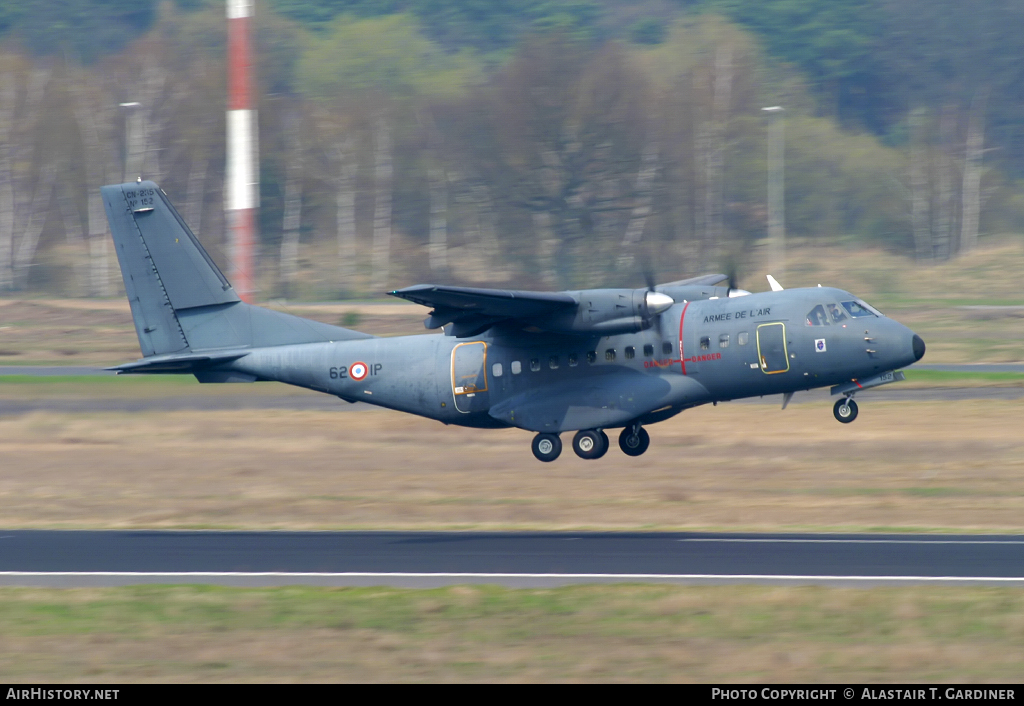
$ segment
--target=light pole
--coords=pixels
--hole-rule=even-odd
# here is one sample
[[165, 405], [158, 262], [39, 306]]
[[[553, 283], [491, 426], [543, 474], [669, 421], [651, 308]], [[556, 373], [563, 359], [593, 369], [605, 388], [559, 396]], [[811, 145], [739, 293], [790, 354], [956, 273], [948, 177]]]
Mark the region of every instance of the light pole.
[[762, 111], [769, 114], [770, 120], [767, 157], [768, 173], [767, 193], [768, 209], [768, 230], [771, 266], [774, 275], [779, 279], [785, 274], [785, 228], [784, 205], [784, 131], [783, 109], [781, 106], [762, 107]]
[[140, 142], [142, 138], [142, 131], [138, 123], [138, 110], [142, 105], [138, 102], [125, 102], [118, 105], [125, 113], [125, 148], [123, 181], [127, 183], [132, 175], [141, 178], [141, 160], [136, 163], [136, 158], [141, 152]]

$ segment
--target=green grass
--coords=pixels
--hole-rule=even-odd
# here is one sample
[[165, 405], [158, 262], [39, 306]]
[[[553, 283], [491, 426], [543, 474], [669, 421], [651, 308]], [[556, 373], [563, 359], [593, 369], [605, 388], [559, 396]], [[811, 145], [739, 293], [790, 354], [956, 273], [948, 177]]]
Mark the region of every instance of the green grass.
[[908, 382], [941, 384], [948, 385], [952, 383], [962, 383], [966, 386], [983, 382], [990, 383], [1001, 383], [1014, 386], [1024, 384], [1024, 374], [1011, 372], [972, 372], [942, 371], [912, 369], [904, 371]]
[[0, 375], [0, 385], [86, 385], [90, 386], [129, 385], [141, 385], [154, 384], [178, 386], [195, 386], [200, 384], [191, 374], [155, 375], [54, 375], [50, 376], [20, 375]]
[[1024, 671], [1024, 590], [1016, 588], [920, 587], [861, 589], [742, 586], [594, 585], [544, 589], [513, 589], [491, 586], [463, 586], [429, 590], [295, 587], [244, 589], [204, 586], [142, 586], [102, 589], [0, 589], [0, 677], [13, 681], [73, 681], [91, 677], [126, 681], [427, 680], [773, 681], [868, 680], [874, 681], [1015, 680]]

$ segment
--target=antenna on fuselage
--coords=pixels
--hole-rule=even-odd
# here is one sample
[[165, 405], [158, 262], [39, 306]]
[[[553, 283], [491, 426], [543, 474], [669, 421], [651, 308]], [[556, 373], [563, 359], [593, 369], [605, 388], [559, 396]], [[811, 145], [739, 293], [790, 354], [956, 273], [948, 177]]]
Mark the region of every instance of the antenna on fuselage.
[[768, 274], [766, 276], [772, 291], [783, 291], [784, 289], [782, 286], [772, 275]]

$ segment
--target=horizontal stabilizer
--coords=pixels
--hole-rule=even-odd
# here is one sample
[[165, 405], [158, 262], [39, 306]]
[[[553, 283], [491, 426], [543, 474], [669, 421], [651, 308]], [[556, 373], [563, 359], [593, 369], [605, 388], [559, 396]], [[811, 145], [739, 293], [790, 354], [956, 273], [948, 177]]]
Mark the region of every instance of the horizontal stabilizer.
[[134, 362], [112, 367], [106, 369], [120, 374], [191, 373], [217, 365], [234, 361], [248, 355], [247, 351], [202, 355], [172, 355], [154, 356]]

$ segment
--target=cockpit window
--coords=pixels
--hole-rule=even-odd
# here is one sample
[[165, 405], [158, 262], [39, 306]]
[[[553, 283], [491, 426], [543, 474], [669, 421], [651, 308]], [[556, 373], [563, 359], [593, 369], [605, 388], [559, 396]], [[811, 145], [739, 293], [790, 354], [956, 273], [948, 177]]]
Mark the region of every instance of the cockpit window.
[[848, 319], [848, 317], [838, 305], [834, 303], [830, 303], [826, 305], [829, 313], [834, 323], [839, 323]]
[[831, 324], [826, 313], [824, 306], [819, 304], [812, 309], [807, 315], [806, 320], [806, 324], [810, 326], [826, 326]]
[[880, 315], [871, 309], [866, 303], [859, 301], [847, 301], [842, 303], [843, 307], [847, 310], [852, 318], [871, 317]]

